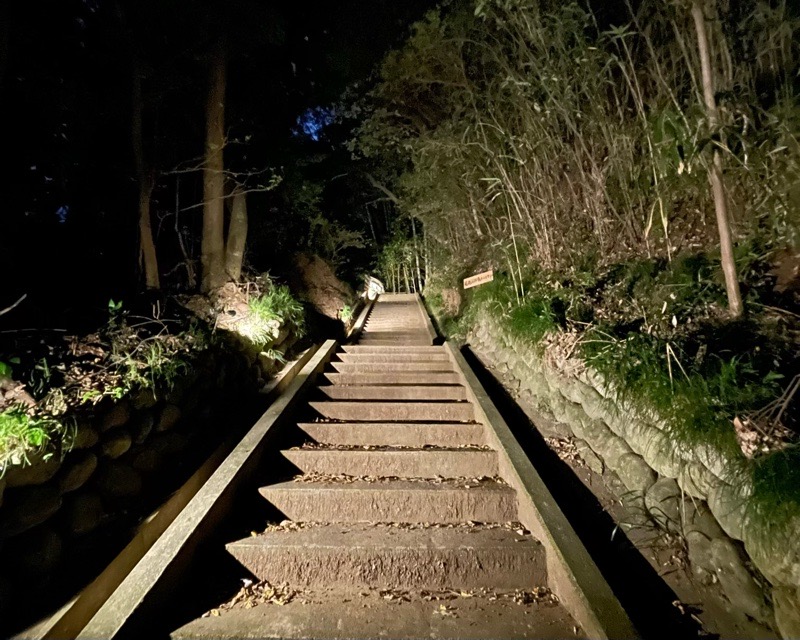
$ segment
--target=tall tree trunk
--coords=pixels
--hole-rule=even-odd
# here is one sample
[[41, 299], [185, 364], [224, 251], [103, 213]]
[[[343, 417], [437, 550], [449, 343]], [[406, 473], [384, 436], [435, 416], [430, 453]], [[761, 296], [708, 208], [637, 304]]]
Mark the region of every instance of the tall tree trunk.
[[2, 92], [3, 83], [8, 64], [10, 46], [9, 43], [9, 28], [8, 3], [4, 2], [0, 4], [0, 92]]
[[420, 252], [416, 230], [416, 227], [413, 216], [411, 218], [414, 248], [417, 283], [417, 287], [418, 291], [421, 291], [423, 286], [422, 281], [422, 273], [420, 263]]
[[203, 220], [201, 250], [201, 290], [206, 293], [221, 287], [226, 281], [224, 231], [224, 177], [223, 150], [225, 142], [224, 115], [226, 80], [226, 65], [224, 44], [221, 39], [211, 62], [209, 87], [206, 108], [206, 133], [205, 158], [203, 176]]
[[226, 271], [229, 278], [236, 283], [240, 278], [242, 269], [248, 229], [248, 217], [246, 199], [246, 194], [239, 189], [235, 188], [232, 200], [230, 221], [226, 249]]
[[[718, 148], [714, 148], [712, 164], [709, 168], [709, 178], [711, 183], [715, 206], [716, 217], [720, 239], [721, 259], [725, 280], [730, 313], [734, 317], [740, 317], [743, 313], [743, 305], [734, 260], [731, 229], [724, 186], [721, 155]], [[716, 130], [718, 115], [714, 92], [714, 81], [702, 2], [698, 0], [693, 0], [691, 11], [696, 29], [701, 65], [704, 100], [712, 130]]]
[[190, 290], [194, 289], [197, 283], [196, 278], [195, 263], [189, 254], [184, 241], [183, 231], [180, 226], [180, 174], [176, 174], [175, 197], [175, 205], [174, 228], [183, 257], [187, 275], [187, 285]]
[[365, 209], [367, 216], [372, 237], [376, 247], [378, 243], [375, 229], [373, 223], [372, 216], [368, 205], [366, 204]]
[[132, 88], [132, 144], [136, 169], [136, 175], [139, 187], [138, 213], [139, 223], [140, 265], [143, 270], [145, 278], [145, 284], [148, 289], [160, 289], [160, 282], [156, 249], [152, 231], [151, 210], [151, 198], [154, 185], [154, 179], [153, 172], [147, 168], [144, 151], [143, 132], [143, 115], [144, 107], [142, 93], [142, 83], [140, 66], [135, 52], [131, 50], [133, 79]]
[[427, 230], [426, 225], [423, 224], [422, 232], [423, 234], [424, 258], [424, 265], [426, 283], [431, 277], [431, 267], [429, 261], [429, 244]]

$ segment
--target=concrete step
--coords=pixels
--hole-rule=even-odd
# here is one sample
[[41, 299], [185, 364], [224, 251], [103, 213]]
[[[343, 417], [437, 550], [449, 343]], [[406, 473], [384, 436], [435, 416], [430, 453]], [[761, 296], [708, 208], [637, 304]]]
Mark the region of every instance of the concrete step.
[[445, 400], [458, 401], [466, 399], [466, 389], [460, 385], [353, 385], [349, 386], [335, 385], [326, 385], [318, 388], [319, 393], [330, 399], [337, 400]]
[[360, 344], [367, 346], [394, 347], [401, 346], [422, 346], [431, 345], [433, 341], [429, 338], [421, 339], [393, 339], [389, 338], [385, 339], [372, 339], [368, 338], [366, 339], [360, 340]]
[[384, 353], [401, 353], [399, 352], [426, 354], [441, 353], [446, 353], [443, 346], [407, 346], [379, 347], [354, 344], [350, 345], [346, 344], [341, 347], [342, 351], [346, 353], [360, 354], [375, 353], [381, 354]]
[[431, 344], [432, 340], [427, 332], [420, 331], [411, 333], [401, 332], [379, 331], [372, 331], [366, 330], [361, 335], [359, 341], [360, 345], [368, 342], [387, 341], [393, 341], [401, 343], [406, 342], [412, 343], [417, 341], [428, 340], [427, 344]]
[[458, 384], [462, 381], [456, 372], [424, 372], [420, 373], [414, 372], [380, 373], [359, 373], [329, 373], [323, 374], [323, 378], [332, 384], [340, 385], [401, 384], [443, 385], [448, 384]]
[[484, 426], [480, 424], [458, 423], [333, 423], [320, 422], [316, 423], [302, 423], [297, 426], [316, 442], [341, 445], [394, 446], [412, 446], [421, 447], [426, 445], [441, 446], [455, 446], [473, 444], [484, 444], [485, 440]]
[[407, 362], [429, 362], [433, 361], [442, 362], [449, 362], [449, 358], [447, 353], [439, 351], [429, 353], [425, 353], [389, 351], [382, 353], [353, 353], [341, 352], [336, 354], [339, 359], [344, 362], [363, 363]]
[[368, 322], [363, 331], [367, 334], [373, 334], [386, 333], [406, 335], [411, 336], [425, 334], [429, 334], [423, 324], [407, 325], [394, 324], [376, 325]]
[[522, 589], [548, 584], [543, 546], [528, 534], [522, 535], [506, 528], [468, 527], [446, 528], [408, 528], [357, 523], [322, 525], [290, 530], [268, 532], [226, 544], [226, 550], [259, 579], [275, 584], [289, 583], [295, 588], [365, 588], [423, 590], [471, 590], [484, 588], [503, 589]]
[[387, 329], [412, 331], [413, 330], [424, 330], [425, 326], [421, 317], [417, 315], [416, 317], [392, 318], [369, 318], [365, 325], [366, 329], [370, 327]]
[[425, 336], [429, 335], [426, 329], [422, 326], [406, 327], [396, 325], [392, 326], [373, 326], [367, 325], [364, 329], [362, 335], [370, 336], [379, 335], [398, 335], [412, 337]]
[[463, 488], [469, 483], [374, 479], [343, 482], [286, 482], [263, 487], [258, 491], [288, 519], [304, 522], [399, 522], [420, 523], [507, 522], [518, 520], [516, 493], [508, 486], [492, 480], [482, 481], [468, 489]]
[[422, 478], [483, 476], [492, 477], [498, 474], [498, 459], [495, 451], [458, 449], [444, 450], [416, 450], [412, 449], [388, 450], [295, 449], [281, 451], [283, 456], [304, 473], [337, 474], [345, 473], [355, 476], [394, 476], [402, 478]]
[[398, 421], [469, 422], [474, 420], [474, 410], [472, 404], [465, 402], [397, 402], [313, 401], [308, 404], [324, 418], [345, 421]]
[[176, 640], [275, 640], [347, 640], [385, 638], [409, 640], [453, 639], [466, 640], [509, 640], [585, 638], [561, 605], [547, 602], [519, 605], [510, 597], [499, 597], [493, 594], [470, 597], [454, 597], [445, 601], [422, 597], [413, 592], [401, 597], [386, 598], [379, 591], [369, 592], [325, 590], [305, 593], [282, 606], [260, 604], [247, 608], [241, 606], [199, 618], [172, 632], [170, 637]]
[[330, 362], [331, 366], [338, 372], [343, 373], [375, 373], [406, 372], [410, 371], [419, 372], [450, 372], [454, 371], [453, 365], [450, 361], [432, 362], [421, 361], [423, 362], [398, 362], [374, 363]]
[[395, 316], [388, 318], [378, 318], [372, 317], [367, 319], [365, 326], [368, 329], [372, 328], [377, 329], [404, 331], [425, 331], [426, 328], [421, 315], [417, 314], [412, 317], [399, 317]]

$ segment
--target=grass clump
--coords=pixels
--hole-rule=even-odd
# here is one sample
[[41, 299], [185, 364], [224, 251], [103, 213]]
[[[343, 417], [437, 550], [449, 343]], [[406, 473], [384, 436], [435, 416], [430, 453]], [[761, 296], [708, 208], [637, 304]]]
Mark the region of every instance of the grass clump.
[[343, 323], [348, 324], [352, 320], [354, 313], [354, 309], [349, 305], [345, 304], [340, 312], [340, 318]]
[[305, 314], [302, 304], [296, 300], [286, 285], [272, 286], [267, 292], [261, 295], [252, 297], [248, 300], [249, 317], [239, 325], [238, 332], [256, 345], [266, 345], [277, 337], [281, 326], [290, 326], [298, 336], [302, 337], [305, 333]]
[[28, 462], [28, 455], [34, 452], [42, 450], [50, 441], [53, 434], [61, 429], [61, 425], [57, 420], [47, 417], [30, 415], [23, 406], [15, 406], [0, 412], [0, 469], [4, 469], [13, 464], [20, 464]]
[[751, 511], [756, 517], [757, 521], [771, 527], [782, 527], [791, 521], [800, 511], [800, 445], [796, 444], [785, 449], [754, 460], [751, 467], [753, 490], [750, 503]]
[[528, 298], [520, 305], [513, 308], [508, 317], [507, 326], [511, 333], [519, 337], [525, 338], [532, 342], [537, 343], [541, 341], [547, 333], [557, 328], [550, 300], [545, 298]]

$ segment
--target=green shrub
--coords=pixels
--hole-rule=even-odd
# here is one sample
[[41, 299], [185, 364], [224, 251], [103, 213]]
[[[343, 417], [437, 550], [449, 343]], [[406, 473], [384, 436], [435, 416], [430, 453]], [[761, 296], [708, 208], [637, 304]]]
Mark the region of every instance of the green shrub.
[[272, 286], [266, 293], [260, 296], [251, 298], [248, 303], [251, 317], [239, 327], [239, 332], [255, 344], [266, 344], [275, 338], [274, 327], [282, 325], [288, 325], [292, 327], [297, 336], [305, 335], [305, 314], [302, 304], [294, 298], [287, 285]]

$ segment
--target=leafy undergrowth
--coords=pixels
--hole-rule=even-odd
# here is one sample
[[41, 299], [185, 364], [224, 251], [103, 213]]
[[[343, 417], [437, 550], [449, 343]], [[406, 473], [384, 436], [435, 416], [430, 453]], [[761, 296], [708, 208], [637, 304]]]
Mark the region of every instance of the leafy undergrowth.
[[800, 510], [800, 455], [798, 418], [800, 359], [797, 348], [800, 326], [796, 294], [776, 290], [770, 267], [765, 261], [740, 256], [739, 268], [746, 276], [746, 318], [732, 321], [725, 310], [725, 290], [718, 278], [715, 257], [700, 253], [677, 257], [674, 261], [647, 260], [615, 265], [596, 272], [576, 269], [569, 273], [533, 272], [518, 286], [502, 273], [492, 282], [467, 293], [460, 314], [445, 313], [441, 291], [430, 294], [427, 298], [442, 327], [452, 338], [463, 338], [476, 321], [481, 308], [500, 320], [508, 333], [537, 347], [542, 353], [567, 342], [570, 354], [598, 373], [617, 390], [619, 400], [661, 420], [677, 448], [709, 446], [725, 455], [733, 474], [747, 473], [753, 484], [752, 507], [766, 520], [780, 521]]
[[43, 449], [52, 438], [54, 431], [60, 432], [62, 425], [55, 419], [41, 416], [31, 415], [19, 405], [10, 409], [0, 412], [0, 468], [4, 468], [10, 464], [20, 464], [27, 461], [28, 452]]
[[[233, 348], [224, 338], [233, 333], [249, 342], [254, 349], [266, 349], [275, 360], [281, 360], [283, 352], [269, 348], [284, 327], [299, 336], [304, 332], [304, 310], [285, 286], [278, 286], [264, 278], [235, 289], [242, 294], [244, 312], [230, 331], [188, 306], [169, 298], [150, 308], [151, 314], [138, 313], [113, 300], [109, 302], [107, 323], [88, 335], [50, 335], [46, 338], [30, 332], [9, 332], [0, 346], [0, 476], [7, 465], [27, 463], [32, 454], [67, 449], [75, 415], [99, 403], [118, 401], [135, 393], [148, 392], [156, 396], [168, 394], [181, 379], [192, 372], [195, 363], [207, 350]], [[219, 303], [207, 300], [204, 304], [208, 309]]]
[[251, 297], [248, 303], [251, 320], [244, 333], [256, 344], [266, 344], [274, 337], [269, 330], [274, 322], [281, 326], [293, 326], [296, 335], [302, 336], [305, 332], [305, 316], [302, 304], [293, 297], [288, 287], [284, 285], [279, 285], [271, 288], [262, 295]]

